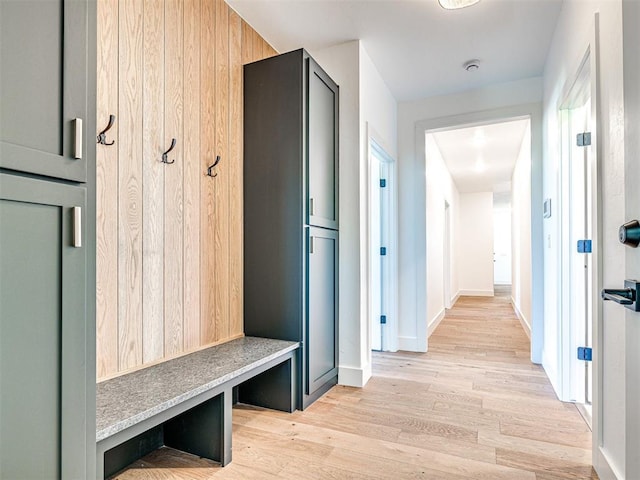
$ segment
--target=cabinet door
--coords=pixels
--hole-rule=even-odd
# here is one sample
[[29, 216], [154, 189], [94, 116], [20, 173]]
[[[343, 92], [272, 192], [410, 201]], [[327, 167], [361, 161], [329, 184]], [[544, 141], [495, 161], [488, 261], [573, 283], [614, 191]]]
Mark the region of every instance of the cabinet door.
[[74, 207], [81, 207], [81, 216], [86, 216], [86, 188], [0, 174], [0, 479], [30, 479], [87, 478], [87, 447], [94, 449], [96, 445], [87, 445], [86, 416], [87, 339], [86, 312], [86, 247], [74, 247]]
[[307, 133], [308, 145], [308, 209], [309, 215], [308, 224], [333, 229], [338, 229], [337, 179], [338, 153], [338, 87], [310, 57], [308, 63], [308, 129]]
[[308, 246], [308, 277], [306, 341], [306, 394], [310, 395], [337, 375], [338, 356], [337, 343], [337, 281], [338, 233], [334, 231], [310, 227], [309, 231]]
[[[81, 182], [86, 181], [88, 141], [95, 141], [95, 137], [87, 135], [88, 126], [94, 124], [87, 116], [87, 100], [88, 78], [87, 66], [88, 48], [88, 6], [86, 0], [0, 1], [0, 56], [2, 64], [0, 71], [0, 84], [3, 90], [0, 99], [0, 167]], [[76, 133], [82, 140], [76, 148]], [[82, 129], [75, 119], [83, 120]]]

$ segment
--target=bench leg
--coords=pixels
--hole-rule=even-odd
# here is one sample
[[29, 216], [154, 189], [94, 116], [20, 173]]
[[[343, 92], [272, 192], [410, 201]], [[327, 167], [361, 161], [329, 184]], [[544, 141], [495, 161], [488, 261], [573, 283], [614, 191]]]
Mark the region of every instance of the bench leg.
[[230, 409], [226, 407], [228, 394], [223, 393], [199, 405], [164, 423], [164, 444], [170, 447], [219, 462], [223, 465], [231, 461], [230, 429], [227, 425], [227, 416], [231, 416]]
[[294, 411], [298, 408], [298, 376], [296, 356], [246, 381], [239, 386], [239, 402], [252, 405], [283, 411], [290, 413]]
[[232, 421], [233, 399], [233, 388], [229, 388], [224, 391], [223, 396], [224, 407], [223, 410], [223, 435], [221, 461], [222, 467], [230, 463], [232, 459]]

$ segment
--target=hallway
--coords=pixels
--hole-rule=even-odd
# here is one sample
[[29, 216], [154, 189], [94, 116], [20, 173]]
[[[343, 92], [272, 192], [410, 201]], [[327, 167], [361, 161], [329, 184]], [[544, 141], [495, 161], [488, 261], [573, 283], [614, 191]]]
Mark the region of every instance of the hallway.
[[461, 297], [430, 338], [428, 353], [374, 353], [374, 375], [364, 389], [336, 387], [308, 409], [291, 415], [241, 406], [234, 408], [233, 463], [222, 469], [206, 461], [165, 449], [152, 453], [116, 479], [328, 479], [467, 479], [544, 480], [597, 478], [591, 467], [591, 433], [575, 407], [558, 401], [542, 368], [531, 364], [529, 358], [529, 342], [511, 308], [507, 293], [497, 293], [496, 297]]

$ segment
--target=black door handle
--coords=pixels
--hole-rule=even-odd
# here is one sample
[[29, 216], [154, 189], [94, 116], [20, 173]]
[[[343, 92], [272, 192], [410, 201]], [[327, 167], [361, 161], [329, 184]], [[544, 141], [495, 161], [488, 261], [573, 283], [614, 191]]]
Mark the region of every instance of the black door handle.
[[635, 300], [635, 291], [629, 288], [625, 289], [603, 289], [601, 293], [602, 300], [610, 300], [622, 305], [632, 305]]
[[613, 301], [628, 308], [633, 311], [640, 312], [640, 300], [639, 296], [640, 286], [640, 282], [632, 279], [626, 279], [624, 282], [624, 289], [602, 289], [601, 296], [604, 301], [608, 300]]

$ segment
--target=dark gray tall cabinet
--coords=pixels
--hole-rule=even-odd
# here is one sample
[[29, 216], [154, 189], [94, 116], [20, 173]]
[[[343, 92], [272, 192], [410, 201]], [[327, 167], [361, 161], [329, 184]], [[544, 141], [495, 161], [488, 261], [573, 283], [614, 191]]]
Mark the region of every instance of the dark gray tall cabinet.
[[0, 410], [0, 479], [85, 479], [95, 477], [95, 334], [94, 329], [95, 269], [95, 189], [95, 3], [87, 0], [0, 0]]
[[244, 328], [247, 335], [277, 338], [301, 342], [298, 408], [305, 408], [337, 383], [338, 355], [338, 87], [303, 49], [291, 52], [244, 66]]

